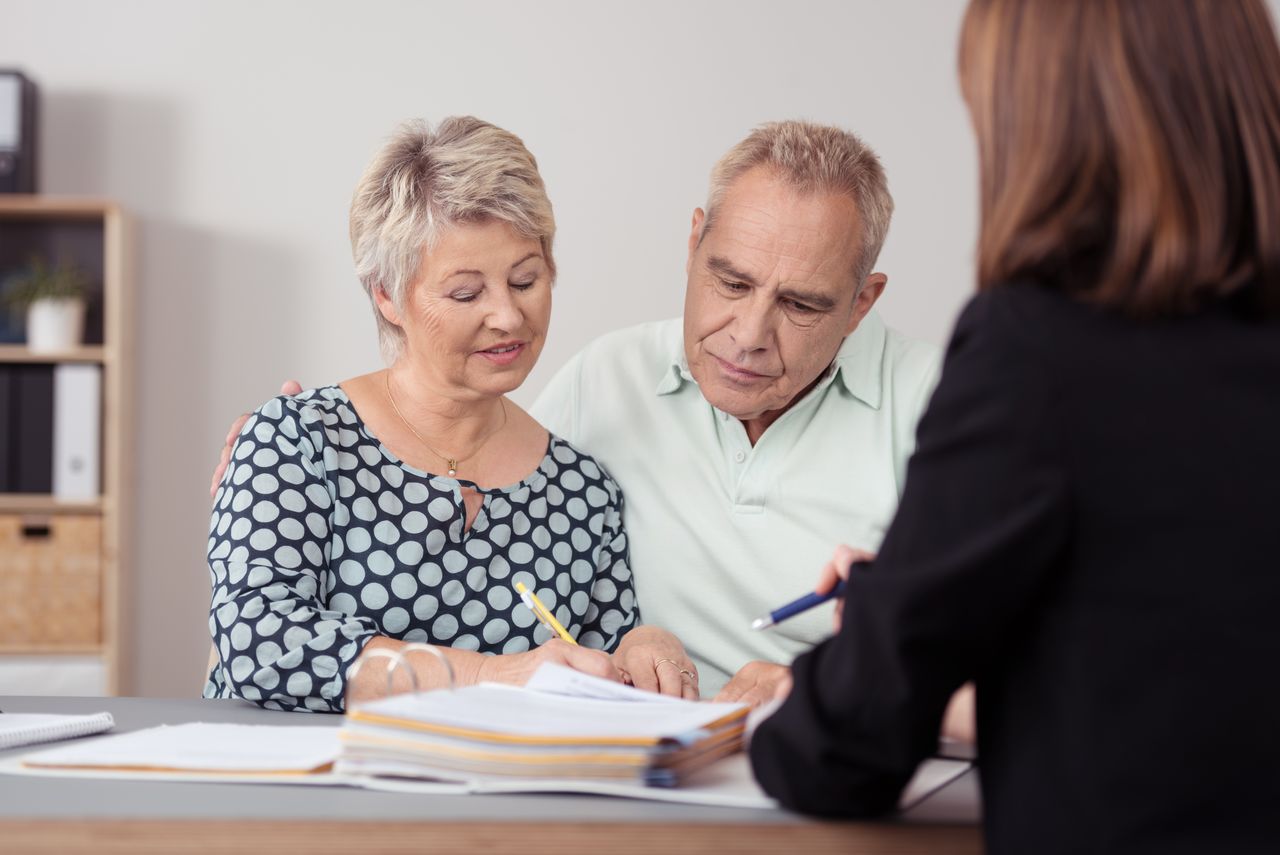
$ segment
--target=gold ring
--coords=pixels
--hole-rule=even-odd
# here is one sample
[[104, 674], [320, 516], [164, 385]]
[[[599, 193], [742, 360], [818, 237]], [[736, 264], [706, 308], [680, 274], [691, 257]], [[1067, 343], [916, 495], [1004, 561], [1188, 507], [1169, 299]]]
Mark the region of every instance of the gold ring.
[[697, 675], [691, 672], [686, 669], [681, 669], [680, 673], [683, 675], [688, 677], [691, 684], [696, 685], [698, 681]]

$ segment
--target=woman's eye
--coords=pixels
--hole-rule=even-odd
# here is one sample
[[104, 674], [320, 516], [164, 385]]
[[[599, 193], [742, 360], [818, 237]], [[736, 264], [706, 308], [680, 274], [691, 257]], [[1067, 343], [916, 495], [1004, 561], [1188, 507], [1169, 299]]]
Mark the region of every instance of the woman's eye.
[[510, 283], [510, 286], [518, 290], [524, 291], [530, 289], [536, 284], [536, 280], [532, 280], [530, 281], [518, 282]]
[[466, 303], [474, 301], [478, 295], [477, 292], [460, 292], [452, 295], [452, 299], [457, 302]]

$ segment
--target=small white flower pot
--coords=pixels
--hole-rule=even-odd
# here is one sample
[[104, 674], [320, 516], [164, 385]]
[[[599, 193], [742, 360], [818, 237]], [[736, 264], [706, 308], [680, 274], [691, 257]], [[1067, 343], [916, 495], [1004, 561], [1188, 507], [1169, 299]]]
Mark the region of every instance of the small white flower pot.
[[76, 298], [37, 300], [28, 306], [26, 328], [27, 346], [30, 351], [38, 353], [53, 353], [67, 351], [78, 347], [82, 344], [85, 308], [84, 300]]

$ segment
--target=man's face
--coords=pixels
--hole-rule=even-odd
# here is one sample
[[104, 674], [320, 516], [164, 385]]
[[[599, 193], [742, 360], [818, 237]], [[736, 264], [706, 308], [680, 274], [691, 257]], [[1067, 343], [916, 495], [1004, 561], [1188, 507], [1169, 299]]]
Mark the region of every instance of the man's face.
[[845, 195], [800, 193], [763, 168], [755, 168], [736, 179], [722, 198], [710, 229], [703, 235], [704, 211], [695, 210], [689, 243], [688, 278], [684, 315], [684, 340], [689, 369], [708, 402], [743, 421], [773, 420], [811, 386], [833, 360], [845, 336], [851, 333], [882, 292], [886, 278], [873, 273], [856, 299], [855, 277], [863, 227], [854, 203]]

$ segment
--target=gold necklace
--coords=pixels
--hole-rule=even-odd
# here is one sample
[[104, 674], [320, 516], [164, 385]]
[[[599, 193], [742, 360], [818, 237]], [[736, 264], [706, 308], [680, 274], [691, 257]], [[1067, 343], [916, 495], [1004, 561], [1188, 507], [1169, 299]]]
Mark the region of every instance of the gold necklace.
[[390, 370], [384, 373], [386, 395], [395, 413], [404, 425], [424, 447], [441, 460], [447, 464], [449, 477], [456, 477], [459, 464], [475, 456], [491, 438], [503, 430], [507, 423], [507, 413], [504, 399], [500, 397], [499, 401], [503, 415], [503, 420], [501, 425], [482, 440], [470, 454], [462, 458], [453, 458], [442, 454], [424, 440], [400, 411], [391, 393], [390, 380]]

